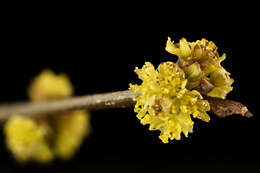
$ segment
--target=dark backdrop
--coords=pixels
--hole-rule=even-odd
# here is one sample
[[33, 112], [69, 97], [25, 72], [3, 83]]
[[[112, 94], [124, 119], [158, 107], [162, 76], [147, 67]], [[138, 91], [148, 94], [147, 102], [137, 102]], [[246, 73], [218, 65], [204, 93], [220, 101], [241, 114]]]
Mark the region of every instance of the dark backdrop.
[[194, 132], [187, 138], [183, 137], [181, 141], [173, 141], [168, 144], [163, 144], [158, 138], [159, 133], [155, 131], [149, 131], [147, 126], [141, 125], [135, 115], [133, 108], [120, 109], [91, 112], [92, 133], [84, 142], [81, 148], [73, 160], [66, 162], [56, 161], [48, 166], [41, 166], [33, 164], [23, 166], [17, 165], [5, 148], [3, 135], [1, 130], [0, 145], [0, 172], [21, 170], [30, 171], [73, 171], [85, 170], [89, 172], [130, 172], [152, 170], [159, 172], [167, 170], [190, 171], [202, 170], [216, 172], [223, 170], [248, 170], [252, 171], [258, 169], [259, 144], [258, 140], [259, 130], [257, 111], [259, 90], [258, 86], [259, 70], [257, 62], [259, 58], [259, 50], [256, 38], [258, 34], [251, 30], [225, 28], [225, 30], [207, 31], [184, 31], [176, 26], [169, 25], [161, 28], [161, 31], [153, 30], [150, 26], [144, 27], [127, 23], [115, 25], [111, 23], [103, 24], [89, 24], [87, 20], [79, 24], [64, 22], [55, 19], [51, 21], [12, 21], [9, 25], [5, 25], [5, 31], [1, 33], [1, 64], [0, 73], [1, 77], [0, 102], [9, 102], [27, 99], [26, 94], [27, 87], [32, 78], [45, 68], [49, 68], [57, 72], [64, 72], [68, 74], [75, 88], [75, 95], [81, 95], [122, 90], [127, 89], [130, 82], [135, 83], [140, 82], [133, 70], [136, 66], [141, 67], [147, 60], [157, 66], [164, 61], [176, 61], [175, 57], [165, 52], [165, 45], [168, 36], [177, 41], [184, 36], [191, 41], [203, 38], [214, 41], [219, 48], [220, 53], [227, 53], [227, 58], [222, 65], [230, 72], [235, 80], [234, 89], [228, 96], [228, 98], [240, 101], [249, 107], [255, 116], [249, 120], [237, 115], [224, 119], [220, 119], [211, 114], [210, 124], [195, 119]]

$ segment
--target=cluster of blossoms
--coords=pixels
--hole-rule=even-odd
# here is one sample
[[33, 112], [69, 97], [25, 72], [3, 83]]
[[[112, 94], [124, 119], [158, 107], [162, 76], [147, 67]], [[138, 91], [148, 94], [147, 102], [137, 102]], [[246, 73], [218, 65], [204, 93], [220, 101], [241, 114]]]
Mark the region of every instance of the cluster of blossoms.
[[[70, 111], [72, 112], [61, 113], [54, 115], [47, 115], [39, 116], [39, 118], [31, 118], [19, 115], [14, 115], [6, 122], [5, 127], [6, 142], [7, 146], [14, 156], [19, 162], [36, 161], [43, 163], [50, 162], [56, 157], [66, 160], [71, 158], [77, 150], [85, 137], [89, 134], [90, 128], [90, 118], [88, 112], [82, 110]], [[73, 94], [73, 87], [67, 76], [63, 74], [57, 75], [49, 70], [45, 70], [37, 77], [34, 80], [30, 86], [28, 91], [31, 101], [36, 102], [61, 99], [69, 97]]]
[[185, 38], [181, 39], [179, 43], [174, 44], [169, 37], [166, 46], [166, 50], [170, 53], [178, 56], [178, 60], [177, 64], [185, 73], [187, 80], [188, 78], [188, 82], [187, 89], [195, 89], [205, 95], [213, 97], [225, 99], [227, 94], [233, 89], [231, 86], [234, 80], [229, 77], [230, 73], [229, 73], [221, 66], [221, 62], [226, 59], [226, 54], [219, 56], [216, 45], [211, 41], [205, 39], [199, 40], [195, 42], [188, 42]]
[[225, 54], [219, 57], [215, 44], [204, 39], [194, 42], [189, 42], [185, 39], [181, 39], [179, 43], [175, 44], [169, 39], [165, 48], [168, 52], [178, 56], [178, 61], [176, 64], [172, 62], [165, 62], [160, 64], [156, 70], [151, 63], [147, 62], [141, 69], [136, 68], [135, 72], [142, 81], [142, 85], [134, 85], [130, 84], [130, 89], [141, 95], [133, 100], [136, 100], [135, 110], [138, 114], [137, 115], [143, 125], [149, 124], [149, 130], [160, 130], [160, 134], [159, 138], [165, 143], [172, 139], [180, 140], [182, 132], [187, 138], [188, 134], [192, 132], [194, 123], [191, 118], [191, 115], [204, 121], [208, 122], [211, 119], [207, 113], [210, 109], [208, 101], [203, 99], [203, 95], [225, 99], [226, 96], [232, 89], [231, 85], [234, 81], [229, 77], [229, 73], [219, 64], [224, 60], [226, 56]]

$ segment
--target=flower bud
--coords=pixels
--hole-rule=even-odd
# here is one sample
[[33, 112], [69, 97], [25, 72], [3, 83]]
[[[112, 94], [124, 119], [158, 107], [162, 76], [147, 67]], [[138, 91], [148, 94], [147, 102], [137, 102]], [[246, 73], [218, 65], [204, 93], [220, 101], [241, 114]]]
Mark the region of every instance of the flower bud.
[[186, 68], [185, 72], [187, 79], [192, 79], [190, 80], [198, 78], [201, 74], [200, 64], [197, 62], [194, 63]]
[[188, 59], [191, 55], [191, 48], [189, 44], [185, 38], [182, 38], [180, 41], [180, 47], [181, 55], [183, 59]]
[[198, 58], [198, 59], [202, 58], [203, 54], [203, 51], [201, 46], [199, 45], [195, 45], [194, 48], [193, 53], [193, 57]]
[[170, 37], [169, 36], [167, 42], [166, 47], [166, 51], [172, 54], [179, 56], [181, 56], [181, 52], [180, 51], [179, 46], [178, 46], [172, 42]]

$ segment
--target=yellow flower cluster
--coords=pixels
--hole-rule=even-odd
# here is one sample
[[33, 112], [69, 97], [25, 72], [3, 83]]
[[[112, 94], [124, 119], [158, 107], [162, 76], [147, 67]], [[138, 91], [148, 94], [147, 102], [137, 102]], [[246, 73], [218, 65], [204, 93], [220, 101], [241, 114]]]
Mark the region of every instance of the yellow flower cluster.
[[179, 57], [178, 61], [177, 63], [179, 67], [183, 69], [185, 73], [188, 80], [187, 89], [196, 89], [201, 93], [209, 96], [214, 97], [225, 99], [227, 94], [232, 90], [231, 84], [235, 81], [229, 77], [230, 73], [229, 73], [221, 66], [221, 62], [226, 59], [226, 54], [219, 56], [216, 45], [211, 41], [205, 39], [199, 40], [195, 42], [189, 42], [184, 38], [179, 41], [179, 43], [174, 44], [169, 37], [166, 46], [166, 51]]
[[[19, 162], [36, 161], [43, 163], [52, 161], [56, 156], [62, 159], [70, 159], [78, 149], [84, 138], [89, 134], [90, 126], [90, 118], [88, 112], [80, 110], [70, 112], [54, 115], [49, 115], [39, 119], [34, 119], [23, 116], [15, 115], [10, 118], [5, 125], [6, 144], [15, 157]], [[32, 101], [42, 101], [66, 98], [72, 95], [73, 91], [73, 88], [67, 76], [63, 74], [58, 76], [49, 70], [45, 70], [36, 78], [29, 88], [29, 95]]]
[[62, 99], [68, 97], [70, 97], [73, 93], [73, 87], [69, 80], [69, 78], [64, 74], [60, 74], [56, 75], [55, 73], [50, 70], [46, 69], [41, 74], [35, 78], [29, 87], [28, 94], [31, 100], [34, 101], [42, 101], [51, 100]]
[[161, 63], [156, 71], [152, 63], [146, 62], [142, 69], [136, 68], [135, 72], [136, 72], [139, 78], [143, 81], [141, 85], [134, 85], [130, 84], [130, 89], [136, 93], [140, 93], [141, 95], [133, 100], [136, 100], [135, 110], [138, 114], [137, 115], [143, 125], [150, 124], [149, 130], [160, 130], [160, 134], [159, 138], [166, 144], [170, 138], [171, 140], [175, 139], [180, 140], [182, 132], [187, 137], [189, 132], [190, 134], [193, 129], [193, 122], [190, 115], [207, 122], [211, 119], [206, 112], [210, 110], [209, 103], [205, 100], [204, 100], [199, 92], [195, 90], [189, 91], [191, 90], [186, 89], [187, 81], [185, 74], [182, 69], [172, 62]]
[[90, 118], [86, 112], [87, 111], [77, 110], [77, 111], [66, 113], [68, 114], [61, 114], [54, 117], [54, 122], [53, 122], [56, 129], [54, 148], [55, 153], [59, 158], [66, 159], [66, 160], [71, 158], [79, 147], [83, 140], [83, 137], [89, 134], [90, 130]]
[[46, 128], [37, 124], [37, 123], [30, 118], [22, 116], [17, 115], [13, 115], [7, 122], [5, 125], [5, 129], [6, 141], [8, 147], [14, 155], [14, 156], [17, 160], [21, 162], [25, 162], [29, 160], [35, 160], [43, 163], [49, 161], [53, 159], [53, 154], [46, 140]]

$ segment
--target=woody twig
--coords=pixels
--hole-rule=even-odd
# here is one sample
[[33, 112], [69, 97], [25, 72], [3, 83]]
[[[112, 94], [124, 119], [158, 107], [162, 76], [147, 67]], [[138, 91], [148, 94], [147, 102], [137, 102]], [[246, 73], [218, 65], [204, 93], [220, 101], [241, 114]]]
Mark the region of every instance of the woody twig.
[[[27, 102], [13, 103], [4, 104], [0, 105], [0, 121], [6, 121], [11, 115], [16, 114], [27, 116], [36, 117], [43, 114], [48, 114], [67, 111], [78, 109], [96, 110], [100, 110], [116, 108], [122, 108], [134, 106], [135, 102], [134, 103], [133, 98], [139, 96], [131, 91], [126, 91], [122, 91], [106, 93], [74, 97], [62, 100], [44, 102], [34, 103]], [[212, 113], [216, 114], [219, 118], [227, 117], [234, 114], [239, 114], [245, 117], [249, 118], [253, 116], [251, 112], [247, 108], [247, 107], [240, 103], [232, 100], [225, 100], [209, 97], [204, 98], [209, 101]]]

